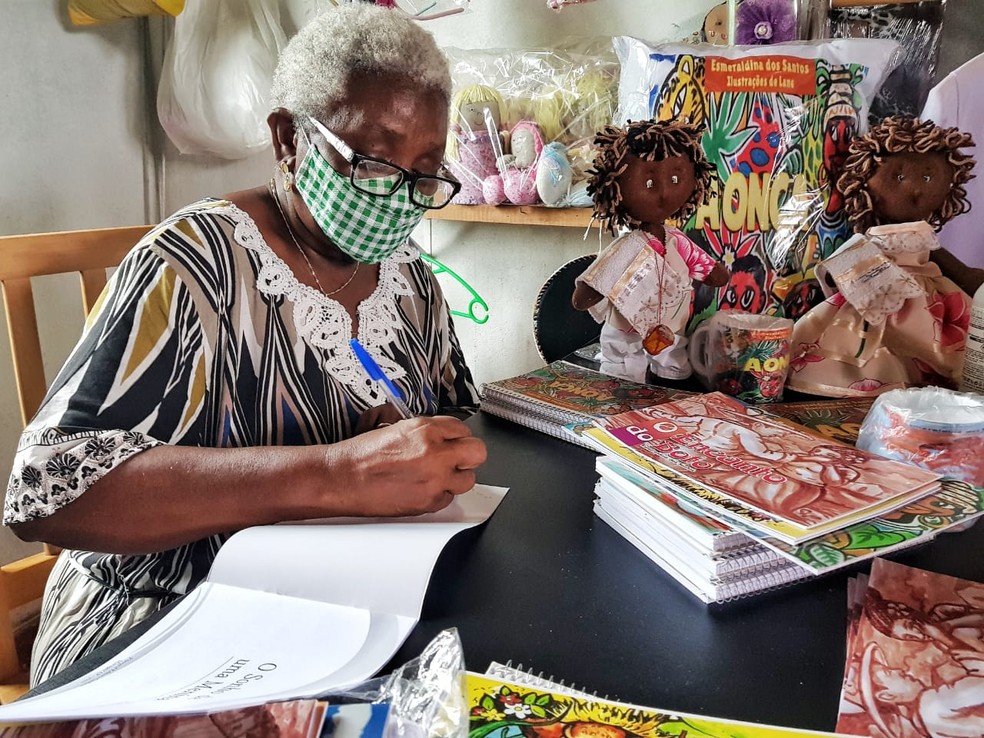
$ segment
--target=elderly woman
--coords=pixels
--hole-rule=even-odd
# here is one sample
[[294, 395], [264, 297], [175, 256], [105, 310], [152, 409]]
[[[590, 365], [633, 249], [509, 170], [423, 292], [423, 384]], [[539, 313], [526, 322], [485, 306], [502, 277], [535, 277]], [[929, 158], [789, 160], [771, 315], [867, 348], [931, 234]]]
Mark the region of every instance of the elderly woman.
[[[18, 536], [66, 547], [49, 581], [32, 661], [32, 684], [45, 679], [199, 584], [229, 533], [253, 525], [340, 515], [395, 516], [436, 511], [472, 487], [486, 448], [456, 416], [474, 412], [478, 400], [440, 289], [408, 238], [426, 209], [445, 205], [459, 187], [441, 168], [447, 132], [450, 78], [447, 62], [430, 35], [395, 11], [352, 3], [321, 14], [285, 48], [274, 77], [269, 123], [276, 161], [269, 184], [186, 206], [155, 228], [127, 255], [91, 316], [84, 334], [21, 440], [6, 498], [5, 521]], [[403, 421], [370, 381], [348, 345], [355, 336], [400, 389], [416, 418]]]

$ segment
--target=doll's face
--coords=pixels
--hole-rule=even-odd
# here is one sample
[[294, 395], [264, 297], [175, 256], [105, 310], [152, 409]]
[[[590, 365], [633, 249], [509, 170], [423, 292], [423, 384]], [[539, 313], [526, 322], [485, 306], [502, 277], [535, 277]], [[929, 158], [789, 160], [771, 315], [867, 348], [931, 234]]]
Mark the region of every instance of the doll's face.
[[943, 205], [949, 195], [955, 171], [944, 153], [926, 153], [906, 152], [885, 156], [868, 182], [868, 189], [872, 198], [874, 209], [881, 223], [890, 224], [926, 220]]
[[527, 167], [532, 165], [536, 158], [536, 148], [533, 134], [530, 130], [521, 129], [513, 134], [510, 143], [511, 152], [515, 157], [515, 165], [519, 167]]
[[722, 3], [711, 10], [705, 18], [704, 25], [704, 34], [708, 43], [719, 45], [727, 45], [729, 40], [728, 33], [728, 8], [727, 3]]
[[466, 103], [462, 104], [459, 111], [462, 127], [470, 131], [483, 131], [487, 130], [486, 119], [486, 112], [488, 110], [494, 123], [494, 129], [498, 130], [500, 126], [500, 113], [498, 104], [493, 101], [478, 101], [480, 102]]
[[650, 162], [628, 153], [626, 160], [626, 169], [618, 179], [622, 197], [622, 207], [628, 214], [644, 223], [662, 223], [674, 215], [692, 199], [696, 185], [694, 165], [688, 157], [681, 155]]

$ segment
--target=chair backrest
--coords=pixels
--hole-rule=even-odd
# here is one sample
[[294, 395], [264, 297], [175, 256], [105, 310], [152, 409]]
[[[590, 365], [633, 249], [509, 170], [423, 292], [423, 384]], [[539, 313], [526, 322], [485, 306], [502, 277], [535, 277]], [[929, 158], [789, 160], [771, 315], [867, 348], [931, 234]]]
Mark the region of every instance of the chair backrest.
[[44, 373], [40, 339], [31, 283], [31, 277], [73, 272], [80, 274], [83, 306], [86, 313], [92, 308], [106, 283], [106, 269], [118, 265], [122, 258], [148, 230], [150, 226], [125, 227], [0, 237], [0, 277], [21, 415], [25, 426], [34, 415], [44, 397], [47, 385]]
[[[43, 366], [40, 337], [31, 281], [33, 277], [75, 272], [80, 274], [83, 307], [87, 315], [96, 302], [107, 281], [106, 269], [118, 265], [124, 256], [151, 226], [127, 227], [0, 237], [0, 277], [16, 385], [22, 419], [25, 426], [35, 414], [45, 395], [47, 384]], [[23, 660], [17, 651], [27, 651], [27, 645], [18, 650], [18, 633], [12, 618], [12, 611], [41, 598], [48, 576], [56, 561], [58, 549], [45, 545], [43, 552], [22, 558], [0, 568], [0, 703], [11, 702], [28, 689]]]
[[576, 258], [564, 264], [551, 275], [542, 286], [535, 301], [533, 311], [533, 331], [536, 347], [544, 361], [548, 363], [559, 359], [582, 347], [599, 339], [601, 327], [588, 312], [576, 310], [571, 303], [576, 278], [597, 258], [593, 253]]

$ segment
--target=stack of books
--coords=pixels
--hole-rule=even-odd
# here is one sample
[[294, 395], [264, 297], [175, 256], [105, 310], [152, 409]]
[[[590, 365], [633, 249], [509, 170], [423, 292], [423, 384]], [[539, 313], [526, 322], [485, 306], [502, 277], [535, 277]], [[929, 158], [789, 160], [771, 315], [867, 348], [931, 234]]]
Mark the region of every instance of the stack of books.
[[514, 377], [481, 385], [480, 390], [482, 411], [570, 442], [588, 446], [576, 433], [571, 433], [568, 429], [588, 424], [595, 418], [616, 414], [690, 396], [695, 393], [638, 383], [605, 374], [562, 360], [558, 360], [539, 369]]
[[[931, 540], [937, 533], [984, 514], [984, 491], [911, 466], [875, 456], [834, 437], [795, 423], [781, 415], [748, 406], [726, 395], [710, 392], [594, 420], [590, 427], [579, 428], [580, 440], [606, 455], [596, 463], [599, 474], [595, 510], [598, 516], [704, 602], [722, 602], [814, 577], [893, 550]], [[786, 407], [779, 412], [796, 415]]]

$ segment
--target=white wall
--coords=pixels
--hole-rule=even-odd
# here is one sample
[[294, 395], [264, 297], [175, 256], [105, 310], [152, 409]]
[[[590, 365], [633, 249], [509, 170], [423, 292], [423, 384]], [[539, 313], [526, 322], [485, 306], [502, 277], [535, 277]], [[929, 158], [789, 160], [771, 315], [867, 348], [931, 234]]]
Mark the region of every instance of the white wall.
[[[147, 223], [203, 195], [218, 195], [266, 181], [274, 160], [269, 151], [241, 161], [182, 156], [163, 138], [154, 111], [155, 75], [160, 65], [167, 24], [163, 21], [125, 21], [102, 27], [72, 29], [64, 18], [64, 0], [5, 0], [0, 27], [0, 173], [0, 234], [6, 234]], [[492, 380], [534, 368], [541, 363], [533, 347], [530, 316], [536, 291], [550, 273], [569, 258], [596, 250], [598, 241], [582, 242], [580, 229], [425, 222], [417, 232], [418, 240], [469, 281], [490, 304], [490, 320], [482, 326], [459, 320], [459, 334], [478, 381]], [[600, 0], [555, 12], [548, 9], [545, 0], [472, 0], [472, 12], [426, 23], [441, 45], [463, 48], [537, 47], [573, 36], [632, 34], [653, 40], [683, 36], [713, 0]], [[49, 378], [61, 363], [78, 334], [81, 318], [71, 279], [43, 280], [37, 296], [40, 321], [47, 329], [45, 345]], [[960, 19], [946, 28], [941, 74], [984, 48], [977, 0], [948, 0], [950, 17]], [[6, 340], [0, 342], [0, 473], [5, 481], [20, 427]], [[278, 0], [283, 4], [285, 29], [289, 34], [325, 0]], [[13, 559], [28, 549], [4, 529], [0, 534], [0, 562]]]

